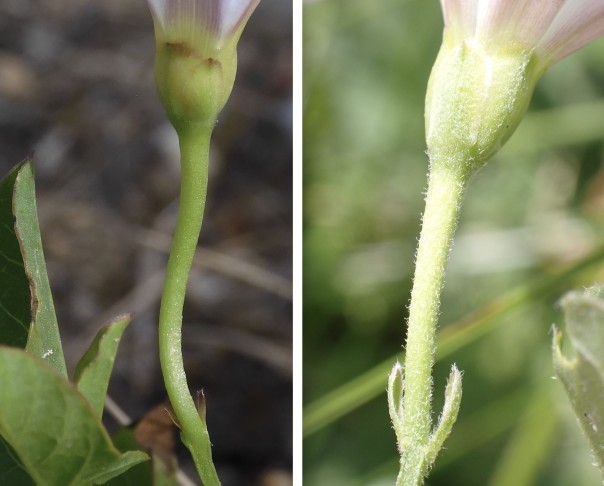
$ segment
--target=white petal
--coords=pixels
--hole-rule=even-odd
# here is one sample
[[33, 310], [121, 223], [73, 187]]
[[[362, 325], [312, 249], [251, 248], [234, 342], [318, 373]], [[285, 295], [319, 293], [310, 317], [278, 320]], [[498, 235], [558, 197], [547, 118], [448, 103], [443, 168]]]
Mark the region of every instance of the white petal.
[[260, 0], [219, 0], [221, 12], [220, 17], [220, 31], [221, 35], [225, 36], [236, 30], [240, 23], [248, 17], [256, 7]]
[[468, 38], [473, 36], [475, 28], [478, 5], [478, 0], [441, 0], [441, 5], [446, 28], [463, 38]]
[[166, 17], [166, 6], [167, 0], [148, 0], [149, 7], [155, 19], [157, 19], [162, 25], [165, 25]]
[[217, 42], [234, 32], [251, 14], [261, 0], [148, 0], [149, 6], [155, 19], [160, 22], [163, 29], [169, 31], [169, 25], [173, 23], [186, 24], [195, 19], [200, 27], [199, 32], [190, 32], [188, 37], [209, 37], [214, 37]]
[[567, 0], [565, 4], [547, 32], [538, 47], [538, 51], [550, 62], [555, 62], [561, 59], [592, 41], [604, 35], [604, 0]]
[[477, 25], [477, 37], [485, 42], [503, 42], [511, 40], [525, 46], [535, 48], [567, 0], [483, 0], [479, 6]]

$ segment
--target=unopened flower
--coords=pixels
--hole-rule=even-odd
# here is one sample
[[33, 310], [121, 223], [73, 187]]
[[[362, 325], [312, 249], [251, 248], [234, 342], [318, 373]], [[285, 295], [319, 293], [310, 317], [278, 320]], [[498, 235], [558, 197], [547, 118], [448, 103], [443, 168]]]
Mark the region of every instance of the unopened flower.
[[604, 34], [604, 0], [441, 0], [445, 24], [443, 43], [431, 75], [426, 104], [426, 119], [428, 151], [433, 162], [457, 165], [463, 159], [464, 170], [468, 175], [484, 164], [510, 137], [525, 113], [536, 83], [543, 73], [554, 63]]
[[155, 26], [156, 50], [155, 77], [160, 96], [171, 120], [176, 126], [200, 123], [212, 124], [228, 99], [234, 83], [237, 60], [236, 47], [244, 27], [260, 0], [148, 0]]

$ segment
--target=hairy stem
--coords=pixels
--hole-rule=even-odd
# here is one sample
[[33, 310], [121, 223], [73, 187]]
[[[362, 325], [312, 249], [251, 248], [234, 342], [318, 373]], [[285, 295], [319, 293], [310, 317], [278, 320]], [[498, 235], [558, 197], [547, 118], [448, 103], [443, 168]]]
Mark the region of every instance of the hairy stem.
[[461, 204], [465, 190], [466, 178], [461, 172], [441, 164], [433, 164], [430, 174], [425, 209], [416, 260], [416, 268], [409, 312], [408, 329], [404, 370], [405, 383], [404, 398], [404, 423], [405, 438], [401, 448], [401, 472], [397, 481], [398, 486], [420, 485], [431, 464], [426, 463], [426, 453], [431, 431], [432, 371], [435, 349], [435, 337], [440, 305], [440, 296], [444, 281], [446, 265], [458, 219]]
[[212, 459], [211, 445], [204, 416], [200, 415], [188, 388], [182, 353], [182, 315], [187, 283], [192, 262], [201, 228], [207, 190], [209, 147], [212, 128], [195, 129], [179, 130], [182, 172], [181, 177], [181, 191], [177, 221], [167, 268], [161, 303], [159, 321], [159, 340], [160, 362], [168, 395], [180, 427], [183, 441], [192, 454], [196, 468], [204, 486], [216, 486], [220, 484]]

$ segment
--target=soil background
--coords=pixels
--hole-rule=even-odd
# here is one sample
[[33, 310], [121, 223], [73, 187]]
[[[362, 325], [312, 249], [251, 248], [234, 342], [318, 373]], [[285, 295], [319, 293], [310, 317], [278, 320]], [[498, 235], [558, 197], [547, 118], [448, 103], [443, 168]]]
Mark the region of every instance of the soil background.
[[[4, 173], [34, 150], [38, 204], [44, 249], [68, 366], [71, 371], [99, 328], [111, 318], [126, 311], [136, 314], [122, 341], [109, 391], [110, 398], [135, 422], [166, 399], [158, 363], [156, 323], [162, 279], [177, 208], [179, 169], [177, 140], [156, 95], [153, 74], [154, 43], [152, 22], [145, 0], [1, 0], [0, 5], [0, 170]], [[192, 272], [184, 316], [184, 357], [192, 392], [203, 389], [207, 403], [207, 418], [216, 466], [224, 485], [291, 485], [292, 435], [291, 329], [292, 215], [291, 1], [263, 0], [246, 28], [239, 46], [239, 69], [234, 91], [216, 126], [211, 156], [209, 193], [196, 266]], [[196, 477], [186, 452], [179, 446], [179, 464], [189, 477]], [[120, 427], [114, 413], [105, 413], [106, 424], [112, 432]]]

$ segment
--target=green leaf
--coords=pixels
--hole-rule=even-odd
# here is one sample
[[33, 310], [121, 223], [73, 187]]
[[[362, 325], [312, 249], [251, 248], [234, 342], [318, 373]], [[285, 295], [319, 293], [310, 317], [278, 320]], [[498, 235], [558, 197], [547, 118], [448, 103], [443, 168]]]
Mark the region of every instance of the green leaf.
[[[136, 465], [123, 474], [112, 479], [105, 484], [108, 486], [130, 486], [149, 485], [154, 484], [153, 479], [151, 462], [147, 461]], [[133, 430], [130, 426], [119, 430], [112, 438], [114, 444], [120, 451], [124, 451], [137, 449], [142, 450], [141, 446], [135, 439]]]
[[19, 170], [15, 181], [13, 199], [13, 208], [15, 219], [15, 232], [20, 244], [22, 256], [31, 294], [31, 314], [32, 318], [26, 348], [28, 352], [43, 359], [49, 365], [62, 375], [67, 376], [65, 364], [51, 292], [45, 265], [36, 209], [34, 177], [31, 164], [28, 160]]
[[[174, 469], [176, 462], [175, 457], [172, 457], [172, 467], [168, 467], [165, 461], [157, 454], [151, 453], [152, 460], [147, 462], [136, 465], [123, 474], [106, 483], [107, 486], [137, 486], [144, 485], [165, 486], [179, 486]], [[126, 427], [117, 432], [113, 437], [113, 442], [120, 450], [135, 449], [142, 449], [143, 447], [137, 440], [135, 430], [131, 427]]]
[[87, 351], [79, 362], [75, 370], [74, 381], [78, 390], [88, 401], [98, 418], [102, 418], [105, 398], [112, 369], [119, 344], [123, 332], [132, 319], [130, 315], [116, 317], [110, 324], [100, 330]]
[[13, 197], [15, 182], [21, 166], [17, 166], [10, 171], [0, 183], [0, 344], [25, 348], [31, 320], [30, 291], [18, 240], [15, 234], [13, 208]]
[[[23, 164], [19, 164], [10, 171], [0, 183], [0, 344], [23, 348], [26, 346], [31, 320], [31, 311], [32, 301], [29, 283], [25, 270], [20, 244], [15, 231], [15, 218], [13, 210], [13, 199], [16, 181]], [[0, 436], [0, 484], [26, 486], [35, 484], [22, 465], [12, 448]]]
[[583, 294], [576, 292], [569, 293], [562, 300], [566, 321], [566, 331], [575, 356], [571, 359], [566, 358], [562, 353], [560, 346], [563, 334], [555, 332], [553, 346], [553, 353], [555, 370], [563, 385], [580, 424], [589, 441], [595, 460], [604, 478], [604, 313], [604, 303], [602, 287], [594, 287]]
[[14, 450], [32, 478], [38, 486], [78, 486], [104, 482], [122, 473], [134, 465], [148, 459], [147, 455], [137, 450], [122, 454], [115, 448], [104, 428], [84, 398], [64, 379], [38, 359], [18, 349], [0, 346], [0, 433]]
[[116, 461], [112, 463], [109, 467], [104, 468], [101, 472], [95, 475], [93, 482], [96, 484], [103, 484], [112, 479], [126, 473], [129, 469], [149, 460], [149, 456], [145, 453], [141, 451], [126, 451], [119, 456]]
[[438, 420], [438, 422], [431, 434], [426, 452], [426, 462], [430, 468], [434, 463], [438, 454], [443, 447], [445, 441], [450, 434], [457, 419], [460, 407], [462, 395], [462, 374], [453, 363], [445, 391], [445, 400], [443, 409]]
[[4, 485], [21, 486], [35, 486], [35, 483], [24, 468], [23, 464], [19, 460], [14, 451], [6, 441], [0, 437], [0, 484]]

